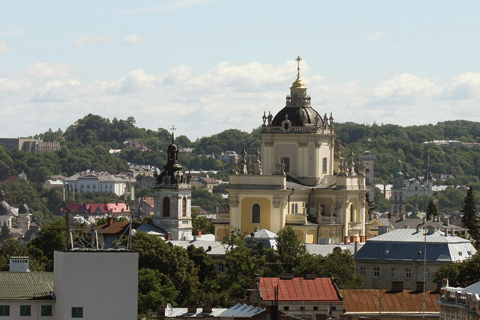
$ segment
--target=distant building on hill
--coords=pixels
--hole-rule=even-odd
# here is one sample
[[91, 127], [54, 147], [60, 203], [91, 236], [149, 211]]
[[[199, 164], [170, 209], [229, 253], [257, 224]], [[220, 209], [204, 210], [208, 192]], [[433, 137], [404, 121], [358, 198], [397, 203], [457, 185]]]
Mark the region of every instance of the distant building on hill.
[[60, 150], [60, 142], [45, 142], [41, 139], [26, 138], [22, 137], [23, 138], [0, 138], [0, 144], [4, 146], [8, 149], [15, 149], [23, 151], [30, 151], [32, 152], [43, 151]]
[[64, 180], [65, 183], [69, 183], [72, 187], [78, 190], [78, 191], [83, 190], [87, 192], [99, 192], [114, 193], [119, 196], [123, 195], [125, 191], [128, 182], [133, 183], [134, 181], [126, 177], [120, 177], [101, 171], [87, 170], [78, 173]]

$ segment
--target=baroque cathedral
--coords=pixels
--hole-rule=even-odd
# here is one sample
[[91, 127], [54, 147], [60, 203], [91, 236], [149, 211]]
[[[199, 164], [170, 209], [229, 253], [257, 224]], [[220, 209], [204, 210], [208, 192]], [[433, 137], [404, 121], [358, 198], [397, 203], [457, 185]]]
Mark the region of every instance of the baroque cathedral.
[[[230, 235], [231, 227], [239, 229], [243, 234], [250, 234], [260, 229], [266, 229], [276, 233], [286, 227], [291, 227], [303, 243], [345, 243], [365, 240], [365, 195], [368, 191], [364, 174], [364, 167], [362, 159], [356, 170], [353, 153], [344, 156], [340, 142], [336, 138], [332, 114], [322, 116], [312, 107], [305, 83], [300, 78], [300, 57], [298, 57], [297, 77], [290, 88], [290, 93], [286, 98], [285, 106], [275, 115], [263, 113], [261, 132], [261, 151], [256, 153], [252, 160], [244, 151], [238, 162], [232, 160], [229, 178], [229, 214], [218, 215], [215, 224], [215, 235], [217, 240], [222, 240]], [[183, 201], [179, 198], [178, 205]]]

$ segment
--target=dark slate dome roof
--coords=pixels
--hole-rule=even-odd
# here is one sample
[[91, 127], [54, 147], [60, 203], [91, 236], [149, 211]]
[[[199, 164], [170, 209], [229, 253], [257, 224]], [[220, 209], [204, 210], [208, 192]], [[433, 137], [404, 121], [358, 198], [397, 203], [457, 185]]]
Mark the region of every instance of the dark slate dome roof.
[[5, 200], [3, 190], [0, 195], [0, 215], [11, 215], [11, 209], [9, 205]]
[[277, 113], [272, 122], [272, 126], [282, 126], [282, 122], [286, 119], [286, 115], [288, 115], [288, 119], [291, 123], [292, 126], [296, 126], [315, 125], [315, 116], [321, 117], [313, 108], [309, 107], [285, 107]]
[[24, 214], [29, 213], [29, 209], [25, 202], [25, 200], [23, 200], [23, 204], [19, 207], [18, 212], [20, 214]]

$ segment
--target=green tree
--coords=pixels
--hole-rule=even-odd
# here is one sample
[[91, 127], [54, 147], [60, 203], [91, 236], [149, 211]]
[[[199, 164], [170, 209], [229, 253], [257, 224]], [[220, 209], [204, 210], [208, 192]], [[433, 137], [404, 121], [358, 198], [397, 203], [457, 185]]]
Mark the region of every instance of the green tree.
[[473, 186], [471, 186], [468, 191], [466, 196], [464, 200], [464, 206], [461, 212], [463, 213], [462, 222], [467, 229], [469, 233], [475, 241], [479, 240], [480, 233], [479, 226], [479, 218], [477, 214], [477, 210], [474, 199], [473, 194]]
[[4, 222], [0, 230], [0, 242], [11, 238], [11, 234], [9, 228], [6, 224], [5, 222]]
[[197, 208], [192, 208], [191, 212], [192, 218], [192, 223], [193, 231], [200, 231], [204, 234], [214, 234], [215, 230], [215, 227], [212, 222], [205, 217], [199, 215], [199, 209]]
[[157, 270], [146, 268], [139, 269], [138, 280], [138, 314], [147, 314], [149, 309], [156, 310], [159, 305], [166, 305], [169, 303], [175, 306], [178, 293], [170, 278], [161, 273]]
[[373, 200], [370, 200], [370, 194], [368, 191], [365, 195], [366, 208], [366, 212], [367, 218], [371, 212], [372, 214], [376, 208], [375, 203]]
[[65, 239], [66, 231], [66, 224], [65, 219], [58, 219], [43, 228], [39, 233], [39, 238], [33, 239], [28, 245], [29, 254], [34, 258], [39, 261], [45, 261], [45, 271], [53, 271], [53, 261], [54, 251], [59, 250], [65, 250], [66, 238]]
[[438, 215], [438, 210], [436, 205], [435, 200], [430, 200], [430, 202], [428, 204], [426, 212], [426, 219], [429, 220], [433, 218], [431, 217], [437, 217]]
[[279, 256], [279, 260], [283, 266], [284, 272], [289, 273], [293, 273], [294, 269], [300, 262], [305, 256], [307, 252], [305, 245], [299, 240], [297, 235], [292, 228], [288, 226], [278, 232], [277, 243], [277, 251]]

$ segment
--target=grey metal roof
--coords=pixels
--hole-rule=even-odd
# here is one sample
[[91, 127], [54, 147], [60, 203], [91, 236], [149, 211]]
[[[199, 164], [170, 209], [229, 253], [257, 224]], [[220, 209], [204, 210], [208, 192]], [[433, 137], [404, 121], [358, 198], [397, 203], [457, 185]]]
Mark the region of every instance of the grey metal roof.
[[[423, 261], [424, 257], [425, 243], [426, 245], [426, 261], [433, 262], [449, 262], [462, 261], [471, 257], [476, 251], [472, 244], [468, 240], [454, 236], [446, 236], [443, 232], [437, 231], [431, 234], [425, 234], [422, 230], [418, 232], [411, 229], [398, 229], [392, 231], [368, 240], [365, 244], [355, 255], [355, 260], [360, 261], [365, 261], [374, 260], [379, 261], [383, 260], [388, 261]], [[388, 255], [384, 254], [388, 249]]]
[[480, 282], [477, 282], [461, 290], [459, 290], [463, 293], [480, 294]]
[[[195, 317], [199, 317], [212, 316], [217, 317], [227, 310], [228, 309], [222, 308], [212, 308], [212, 312], [210, 313], [203, 313], [203, 309], [201, 308], [197, 308], [195, 314], [191, 313], [188, 313], [188, 308], [167, 308], [165, 311], [165, 317], [173, 318], [175, 317], [182, 316]], [[150, 314], [152, 315], [157, 316], [156, 315], [155, 311]]]
[[41, 299], [50, 300], [54, 299], [52, 295], [54, 288], [54, 276], [53, 272], [0, 272], [0, 300], [20, 300]]
[[207, 254], [207, 255], [220, 257], [221, 256], [225, 256], [226, 250], [227, 249], [223, 246], [222, 241], [206, 241], [202, 240], [182, 241], [177, 241], [173, 240], [169, 242], [176, 246], [179, 246], [186, 249], [188, 246], [193, 245], [197, 248], [203, 248]]
[[220, 314], [221, 317], [251, 317], [265, 311], [267, 309], [263, 308], [257, 307], [244, 304], [239, 304], [237, 303]]
[[405, 228], [416, 229], [417, 226], [420, 226], [421, 228], [425, 225], [426, 226], [434, 226], [438, 229], [441, 230], [445, 230], [445, 228], [447, 228], [452, 229], [456, 231], [465, 229], [458, 226], [452, 225], [446, 225], [439, 221], [428, 220], [424, 224], [423, 219], [404, 219], [406, 220], [398, 219], [394, 220], [396, 221], [392, 221], [392, 224], [395, 229], [403, 229]]
[[[343, 250], [349, 250], [353, 255], [355, 252], [355, 243], [350, 243], [348, 244], [307, 244], [305, 245], [308, 252], [308, 253], [313, 254], [319, 255], [326, 256], [331, 253], [332, 253], [335, 248], [340, 248]], [[363, 243], [357, 243], [357, 250], [361, 250], [359, 249], [365, 244]]]

